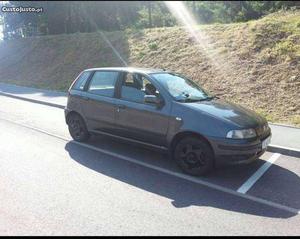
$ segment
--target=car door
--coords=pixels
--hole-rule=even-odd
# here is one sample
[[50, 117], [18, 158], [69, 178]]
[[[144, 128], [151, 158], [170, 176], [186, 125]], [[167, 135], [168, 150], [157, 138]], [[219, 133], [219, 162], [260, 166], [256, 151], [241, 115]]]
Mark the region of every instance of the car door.
[[96, 131], [111, 132], [115, 125], [115, 114], [116, 110], [115, 101], [115, 86], [119, 76], [119, 71], [95, 71], [88, 84], [86, 91], [82, 93], [85, 100], [84, 108], [82, 107], [87, 123], [88, 127], [90, 131]]
[[[166, 138], [169, 122], [170, 105], [167, 101], [163, 106], [159, 107], [157, 105], [153, 104], [144, 103], [144, 96], [147, 94], [154, 94], [146, 92], [145, 86], [152, 83], [150, 79], [144, 75], [135, 73], [123, 73], [119, 83], [116, 103], [117, 107], [116, 118], [116, 128], [118, 135], [131, 139], [132, 139], [158, 146], [166, 146]], [[157, 96], [162, 97], [158, 91], [156, 91]]]

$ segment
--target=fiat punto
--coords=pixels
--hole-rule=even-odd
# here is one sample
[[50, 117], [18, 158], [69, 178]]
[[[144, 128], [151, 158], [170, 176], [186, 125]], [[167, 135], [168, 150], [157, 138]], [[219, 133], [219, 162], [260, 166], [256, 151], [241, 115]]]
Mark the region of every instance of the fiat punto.
[[201, 175], [207, 173], [216, 166], [226, 163], [233, 164], [250, 162], [258, 158], [265, 152], [271, 137], [271, 131], [265, 118], [250, 110], [236, 104], [231, 103], [209, 94], [197, 84], [185, 76], [169, 71], [157, 69], [146, 69], [121, 67], [119, 68], [96, 68], [84, 70], [73, 82], [68, 92], [68, 101], [65, 111], [65, 118], [70, 133], [73, 139], [80, 142], [88, 140], [91, 134], [100, 134], [167, 151], [185, 173], [193, 175]]

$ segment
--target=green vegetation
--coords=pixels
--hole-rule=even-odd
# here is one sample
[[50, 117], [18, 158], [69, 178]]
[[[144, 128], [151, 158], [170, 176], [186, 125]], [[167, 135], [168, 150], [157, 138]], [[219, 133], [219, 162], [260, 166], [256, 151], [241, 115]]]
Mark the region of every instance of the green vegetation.
[[[89, 1], [85, 2], [69, 1], [58, 2], [46, 1], [9, 1], [9, 3], [4, 3], [8, 6], [15, 6], [43, 8], [43, 12], [39, 13], [6, 13], [0, 12], [0, 24], [5, 24], [4, 35], [4, 39], [12, 39], [39, 35], [66, 34], [81, 32], [95, 32], [99, 30], [108, 31], [124, 30], [128, 28], [135, 29], [139, 29], [161, 27], [169, 27], [177, 25], [176, 20], [170, 12], [163, 1]], [[185, 4], [189, 12], [192, 13], [197, 22], [206, 24], [217, 23], [223, 23], [244, 22], [253, 19], [257, 19], [267, 14], [283, 9], [291, 9], [295, 7], [300, 6], [300, 2], [294, 1], [186, 1]]]
[[292, 124], [300, 126], [300, 116], [298, 115], [297, 115], [293, 117], [291, 121]]
[[[261, 20], [251, 22], [251, 30], [253, 33], [253, 46], [254, 46], [263, 51], [262, 58], [267, 62], [276, 59], [291, 61], [298, 61], [300, 58], [300, 44], [299, 40], [300, 36], [300, 20], [298, 14], [284, 14], [284, 12], [279, 13], [281, 14], [276, 13], [268, 16]], [[265, 35], [269, 35], [269, 39], [266, 39]]]
[[158, 46], [156, 42], [151, 42], [153, 43], [149, 43], [149, 45], [148, 45], [151, 51], [152, 50], [157, 50], [158, 48]]

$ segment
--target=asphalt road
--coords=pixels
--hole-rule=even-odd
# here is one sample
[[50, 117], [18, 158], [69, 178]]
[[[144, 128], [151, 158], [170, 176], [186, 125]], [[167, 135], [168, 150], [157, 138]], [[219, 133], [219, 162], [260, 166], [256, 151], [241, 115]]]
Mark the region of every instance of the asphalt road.
[[0, 96], [0, 127], [1, 131], [0, 144], [0, 235], [300, 235], [300, 229], [300, 159], [281, 155], [244, 195], [235, 192], [249, 180], [275, 154], [268, 152], [253, 164], [222, 168], [207, 176], [199, 178], [190, 177], [183, 175], [173, 162], [160, 153], [141, 148], [102, 137], [93, 137], [88, 144], [77, 144], [71, 140], [65, 124], [63, 110], [56, 108]]

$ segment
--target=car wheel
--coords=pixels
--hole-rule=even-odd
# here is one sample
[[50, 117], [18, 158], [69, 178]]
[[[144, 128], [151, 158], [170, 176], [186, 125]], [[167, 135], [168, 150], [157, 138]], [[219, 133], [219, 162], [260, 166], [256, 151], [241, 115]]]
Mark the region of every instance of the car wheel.
[[68, 121], [68, 127], [70, 134], [75, 141], [83, 142], [88, 140], [90, 136], [85, 123], [81, 116], [75, 113], [74, 113], [70, 115]]
[[196, 176], [203, 175], [208, 172], [213, 168], [214, 155], [212, 150], [208, 143], [196, 137], [186, 137], [179, 141], [176, 146], [174, 152], [174, 157], [176, 162], [183, 171], [188, 174]]

